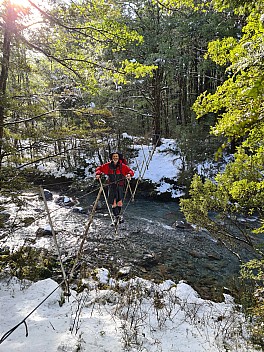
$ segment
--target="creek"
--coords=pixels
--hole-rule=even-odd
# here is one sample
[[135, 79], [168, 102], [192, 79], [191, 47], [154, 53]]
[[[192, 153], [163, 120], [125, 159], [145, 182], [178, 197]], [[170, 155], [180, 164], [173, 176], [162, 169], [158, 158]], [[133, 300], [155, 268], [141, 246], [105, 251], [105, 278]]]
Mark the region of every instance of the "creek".
[[[118, 235], [115, 235], [114, 228], [110, 226], [111, 221], [106, 207], [97, 210], [85, 241], [79, 267], [85, 266], [84, 277], [91, 270], [97, 267], [104, 267], [109, 269], [111, 276], [127, 277], [138, 276], [158, 282], [166, 279], [170, 279], [177, 283], [181, 280], [187, 281], [204, 299], [223, 300], [223, 291], [227, 289], [235, 296], [239, 287], [238, 280], [240, 265], [239, 259], [205, 231], [197, 231], [190, 226], [174, 227], [176, 221], [180, 224], [184, 219], [177, 202], [160, 202], [152, 200], [136, 198], [134, 202], [124, 205], [124, 214], [125, 222], [119, 226]], [[93, 196], [81, 197], [77, 206], [87, 210], [83, 213], [77, 210], [81, 208], [57, 205], [58, 194], [54, 194], [54, 199], [47, 202], [52, 219], [63, 261], [67, 263], [72, 262], [75, 257], [81, 243], [89, 217], [89, 211], [94, 200]], [[13, 248], [25, 245], [31, 245], [56, 253], [54, 242], [50, 234], [40, 236], [36, 235], [39, 228], [45, 228], [48, 223], [44, 204], [36, 194], [25, 196], [25, 203], [23, 213], [24, 219], [35, 219], [29, 225], [14, 227], [7, 236], [2, 235], [0, 245]], [[241, 246], [241, 256], [243, 260], [249, 260], [253, 255], [249, 248]]]

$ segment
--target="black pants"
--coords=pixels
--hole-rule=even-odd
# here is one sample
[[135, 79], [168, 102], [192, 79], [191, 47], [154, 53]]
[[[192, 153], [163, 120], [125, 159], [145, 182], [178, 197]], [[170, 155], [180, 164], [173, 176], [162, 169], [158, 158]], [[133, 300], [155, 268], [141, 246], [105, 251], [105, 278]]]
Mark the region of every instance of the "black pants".
[[115, 199], [116, 201], [116, 203], [123, 200], [124, 187], [117, 184], [110, 184], [108, 188], [108, 201], [111, 206], [114, 202]]

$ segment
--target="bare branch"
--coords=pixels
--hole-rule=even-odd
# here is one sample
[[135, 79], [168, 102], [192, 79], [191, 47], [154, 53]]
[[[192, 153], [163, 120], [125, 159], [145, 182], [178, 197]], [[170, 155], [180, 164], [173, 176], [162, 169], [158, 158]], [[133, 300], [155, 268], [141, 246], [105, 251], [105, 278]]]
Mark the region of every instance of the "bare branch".
[[36, 116], [21, 120], [16, 120], [11, 122], [7, 122], [2, 125], [0, 125], [0, 127], [9, 125], [13, 125], [26, 122], [32, 121], [34, 120], [50, 114], [54, 112], [60, 111], [62, 110], [56, 109], [54, 110], [52, 110], [41, 114]]
[[50, 21], [69, 31], [73, 31], [82, 35], [86, 37], [90, 37], [99, 42], [103, 42], [91, 36], [88, 36], [87, 33], [81, 32], [84, 30], [90, 30], [94, 32], [97, 32], [109, 39], [109, 37], [114, 35], [114, 39], [119, 38], [122, 36], [118, 36], [117, 33], [112, 33], [108, 30], [105, 30], [101, 28], [97, 28], [93, 26], [87, 26], [73, 27], [65, 24], [53, 16], [44, 11], [30, 0], [28, 0], [30, 4], [34, 7], [46, 18]]

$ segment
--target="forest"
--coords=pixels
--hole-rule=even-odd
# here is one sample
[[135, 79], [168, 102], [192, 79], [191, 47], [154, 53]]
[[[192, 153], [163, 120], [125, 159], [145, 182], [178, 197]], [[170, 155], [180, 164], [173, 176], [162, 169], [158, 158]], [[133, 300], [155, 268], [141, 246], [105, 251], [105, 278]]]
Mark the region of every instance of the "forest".
[[[74, 174], [71, 182], [83, 189], [84, 169], [87, 159], [92, 160], [96, 154], [102, 163], [107, 161], [110, 152], [114, 149], [122, 150], [128, 159], [133, 158], [133, 148], [129, 139], [124, 138], [124, 133], [139, 137], [143, 143], [159, 147], [162, 137], [177, 141], [184, 163], [178, 183], [187, 189], [187, 194], [178, 201], [187, 222], [206, 229], [232, 252], [237, 253], [239, 241], [255, 247], [254, 238], [261, 238], [264, 232], [264, 6], [263, 0], [135, 0], [129, 1], [107, 0], [1, 0], [0, 5], [0, 183], [1, 190], [0, 209], [0, 229], [5, 227], [5, 209], [7, 200], [19, 203], [19, 195], [49, 176], [39, 166], [52, 161], [55, 170], [63, 169]], [[264, 348], [264, 302], [264, 259], [263, 244], [255, 246], [256, 259], [241, 264], [241, 277], [244, 284], [241, 290], [245, 312], [255, 317], [254, 340]], [[197, 173], [197, 164], [204, 161], [223, 161], [227, 156], [229, 161], [223, 170], [208, 179]], [[255, 215], [259, 219], [258, 226], [239, 227], [238, 217]], [[239, 236], [230, 230], [230, 223], [238, 229]], [[0, 270], [4, 270], [5, 262], [1, 260]]]

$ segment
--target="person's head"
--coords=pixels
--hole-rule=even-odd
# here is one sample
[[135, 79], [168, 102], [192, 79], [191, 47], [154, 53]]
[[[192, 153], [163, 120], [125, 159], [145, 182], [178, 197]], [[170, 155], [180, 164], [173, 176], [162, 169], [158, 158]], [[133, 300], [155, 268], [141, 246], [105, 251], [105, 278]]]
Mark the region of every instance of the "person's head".
[[114, 152], [112, 153], [111, 154], [111, 159], [115, 164], [119, 162], [119, 154], [120, 153]]

